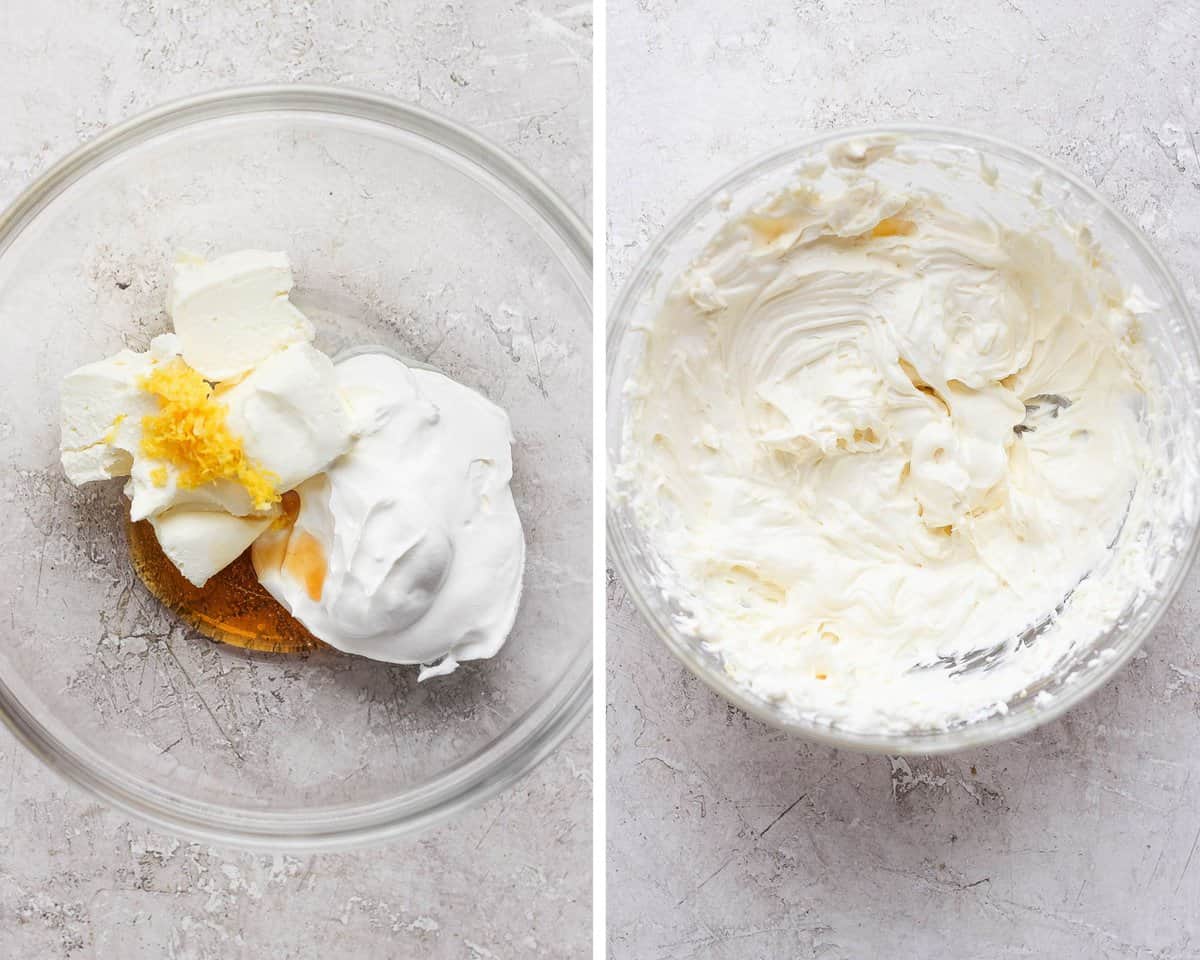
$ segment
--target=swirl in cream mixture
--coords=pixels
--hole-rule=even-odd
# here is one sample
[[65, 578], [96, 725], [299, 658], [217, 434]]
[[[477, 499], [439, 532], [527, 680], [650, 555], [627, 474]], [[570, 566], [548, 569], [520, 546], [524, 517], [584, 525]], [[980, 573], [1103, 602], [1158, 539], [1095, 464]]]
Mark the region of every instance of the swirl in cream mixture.
[[[622, 472], [637, 517], [668, 564], [692, 614], [691, 629], [720, 653], [729, 672], [752, 691], [807, 716], [861, 730], [939, 726], [978, 710], [993, 711], [1063, 651], [1042, 649], [1029, 669], [993, 670], [990, 679], [958, 679], [945, 668], [988, 650], [1014, 650], [1104, 561], [1124, 519], [1148, 455], [1140, 422], [1149, 362], [1135, 341], [1137, 302], [1106, 267], [1087, 236], [1048, 215], [1038, 229], [1014, 229], [958, 209], [934, 191], [888, 187], [871, 173], [876, 155], [834, 156], [830, 167], [799, 177], [789, 189], [726, 224], [672, 287], [646, 335], [643, 365], [626, 388], [629, 405]], [[1079, 615], [1081, 637], [1111, 616], [1098, 589]]]

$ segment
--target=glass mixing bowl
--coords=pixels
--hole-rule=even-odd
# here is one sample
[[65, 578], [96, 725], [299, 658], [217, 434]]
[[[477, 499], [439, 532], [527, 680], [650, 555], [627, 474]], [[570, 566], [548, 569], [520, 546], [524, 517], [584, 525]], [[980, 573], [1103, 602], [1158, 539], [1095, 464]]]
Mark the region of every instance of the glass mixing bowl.
[[[0, 216], [0, 321], [10, 337], [0, 355], [6, 401], [0, 413], [0, 580], [7, 609], [0, 619], [0, 713], [17, 736], [52, 767], [121, 808], [167, 828], [221, 841], [272, 849], [324, 847], [386, 837], [453, 814], [512, 783], [559, 744], [590, 704], [590, 240], [580, 220], [526, 168], [464, 128], [392, 99], [338, 88], [288, 86], [219, 92], [164, 106], [108, 131], [55, 166]], [[249, 652], [200, 638], [149, 596], [131, 569], [125, 538], [126, 505], [119, 481], [73, 488], [58, 464], [58, 389], [66, 372], [128, 346], [139, 350], [170, 325], [163, 309], [169, 266], [180, 249], [217, 254], [243, 248], [284, 249], [292, 258], [297, 284], [292, 297], [314, 322], [318, 347], [330, 354], [369, 343], [432, 365], [506, 408], [515, 432], [513, 490], [529, 544], [524, 594], [513, 634], [499, 655], [418, 685], [416, 670], [323, 651], [303, 657]]]
[[[632, 600], [657, 635], [682, 662], [715, 691], [758, 719], [831, 745], [892, 754], [941, 752], [984, 744], [1020, 734], [1064, 712], [1103, 684], [1133, 655], [1169, 605], [1197, 553], [1200, 482], [1200, 358], [1196, 330], [1180, 290], [1160, 258], [1127, 219], [1078, 178], [1017, 147], [993, 139], [952, 130], [902, 124], [894, 127], [840, 132], [808, 141], [758, 160], [716, 183], [670, 223], [651, 245], [627, 281], [611, 311], [607, 335], [608, 364], [606, 438], [609, 484], [607, 525], [610, 556]], [[801, 718], [738, 684], [725, 670], [718, 654], [675, 623], [689, 614], [686, 602], [658, 585], [672, 580], [669, 557], [661, 557], [634, 517], [619, 482], [626, 411], [622, 389], [641, 361], [642, 335], [637, 331], [652, 321], [672, 283], [729, 217], [782, 190], [806, 161], [823, 159], [832, 146], [882, 136], [902, 137], [909, 152], [928, 162], [914, 167], [883, 161], [872, 165], [872, 174], [901, 187], [918, 187], [955, 194], [984, 186], [972, 201], [1002, 222], [1016, 215], [1002, 195], [987, 191], [981, 173], [995, 173], [1003, 186], [1036, 193], [1068, 221], [1088, 228], [1126, 285], [1135, 284], [1155, 308], [1143, 319], [1141, 336], [1151, 352], [1163, 386], [1161, 427], [1154, 438], [1164, 455], [1166, 473], [1151, 484], [1153, 523], [1139, 530], [1127, 522], [1120, 537], [1144, 537], [1153, 560], [1148, 575], [1154, 587], [1133, 597], [1113, 628], [1055, 664], [1052, 671], [1007, 701], [1006, 710], [941, 728], [893, 732], [848, 729]]]

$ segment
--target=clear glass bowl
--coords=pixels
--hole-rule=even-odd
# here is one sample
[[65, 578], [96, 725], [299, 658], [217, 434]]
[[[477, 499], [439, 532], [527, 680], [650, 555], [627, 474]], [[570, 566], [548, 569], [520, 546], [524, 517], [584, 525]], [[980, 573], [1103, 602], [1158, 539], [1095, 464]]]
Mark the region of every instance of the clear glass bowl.
[[[249, 846], [311, 849], [387, 837], [450, 815], [512, 783], [554, 748], [589, 707], [591, 685], [590, 240], [580, 220], [525, 167], [460, 126], [387, 98], [338, 88], [284, 86], [219, 92], [164, 106], [110, 130], [52, 168], [0, 216], [0, 322], [9, 333], [0, 357], [6, 400], [0, 415], [0, 575], [7, 609], [0, 619], [0, 713], [17, 736], [52, 767], [119, 807], [176, 831]], [[514, 492], [529, 544], [524, 596], [512, 637], [499, 655], [418, 686], [416, 670], [323, 651], [304, 657], [258, 654], [201, 639], [149, 596], [129, 566], [120, 482], [75, 489], [58, 464], [58, 388], [67, 371], [126, 346], [141, 349], [169, 324], [163, 308], [169, 265], [179, 249], [218, 253], [247, 247], [286, 250], [298, 280], [292, 297], [315, 323], [318, 346], [330, 354], [369, 343], [432, 365], [508, 409], [516, 436]]]
[[[777, 726], [831, 745], [892, 754], [941, 752], [981, 745], [1017, 735], [1064, 712], [1103, 684], [1135, 653], [1174, 597], [1197, 552], [1200, 485], [1200, 356], [1196, 329], [1179, 288], [1160, 258], [1128, 220], [1078, 178], [1013, 145], [965, 132], [912, 125], [839, 132], [801, 143], [751, 163], [711, 187], [668, 225], [636, 266], [611, 310], [607, 334], [608, 547], [612, 561], [635, 605], [666, 646], [708, 686], [753, 716]], [[625, 412], [622, 390], [642, 357], [642, 335], [637, 331], [652, 320], [676, 276], [696, 257], [724, 221], [785, 187], [804, 161], [823, 158], [834, 144], [884, 135], [904, 138], [907, 149], [935, 162], [912, 169], [883, 162], [872, 166], [872, 173], [896, 179], [898, 185], [954, 192], [981, 185], [981, 163], [994, 168], [1002, 184], [1024, 190], [1036, 190], [1070, 222], [1088, 227], [1126, 285], [1136, 283], [1156, 308], [1144, 319], [1142, 333], [1165, 387], [1163, 428], [1154, 439], [1164, 450], [1168, 473], [1152, 485], [1154, 524], [1136, 531], [1127, 522], [1121, 536], [1144, 536], [1152, 547], [1154, 588], [1135, 597], [1112, 630], [1096, 637], [1090, 647], [1060, 660], [1051, 672], [1008, 701], [1006, 711], [936, 729], [916, 729], [902, 733], [846, 729], [800, 718], [733, 681], [715, 652], [676, 625], [675, 619], [689, 613], [680, 599], [656, 586], [670, 567], [638, 525], [616, 478], [621, 463]], [[1016, 214], [994, 197], [978, 202], [1001, 221]]]

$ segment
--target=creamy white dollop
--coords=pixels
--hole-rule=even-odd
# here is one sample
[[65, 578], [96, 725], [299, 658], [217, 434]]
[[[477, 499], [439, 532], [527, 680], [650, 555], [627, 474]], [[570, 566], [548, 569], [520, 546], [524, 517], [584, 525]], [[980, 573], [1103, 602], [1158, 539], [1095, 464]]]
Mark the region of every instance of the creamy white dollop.
[[275, 598], [319, 638], [340, 650], [390, 662], [423, 664], [422, 677], [453, 671], [459, 661], [493, 656], [506, 640], [515, 618], [521, 592], [525, 553], [523, 532], [510, 490], [512, 433], [507, 414], [478, 393], [436, 372], [412, 368], [383, 354], [361, 354], [336, 363], [338, 381], [349, 404], [357, 441], [322, 473], [297, 487], [301, 506], [293, 524], [270, 529], [254, 543], [252, 555], [257, 576]]
[[[671, 288], [648, 330], [641, 369], [629, 384], [621, 486], [670, 573], [661, 585], [691, 611], [686, 627], [719, 652], [727, 669], [742, 685], [798, 714], [864, 731], [937, 726], [998, 709], [1080, 640], [1111, 624], [1124, 599], [1079, 585], [1105, 563], [1150, 456], [1140, 421], [1150, 363], [1136, 341], [1138, 295], [1124, 289], [1083, 234], [1048, 215], [1037, 227], [1009, 228], [922, 189], [899, 190], [872, 176], [872, 164], [892, 151], [886, 143], [877, 150], [840, 151], [778, 196], [727, 223]], [[1065, 605], [1074, 627], [1008, 657]], [[958, 669], [985, 656], [995, 668], [968, 676]]]

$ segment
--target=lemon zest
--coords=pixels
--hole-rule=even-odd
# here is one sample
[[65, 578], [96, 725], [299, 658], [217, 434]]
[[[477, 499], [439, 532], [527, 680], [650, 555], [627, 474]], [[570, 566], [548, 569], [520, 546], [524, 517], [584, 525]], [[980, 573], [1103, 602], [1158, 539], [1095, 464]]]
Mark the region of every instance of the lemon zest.
[[[148, 457], [168, 462], [178, 469], [177, 484], [182, 489], [191, 489], [222, 479], [233, 479], [246, 489], [256, 509], [265, 509], [281, 499], [276, 487], [277, 476], [253, 463], [246, 455], [241, 438], [231, 432], [227, 423], [227, 407], [213, 398], [213, 387], [180, 357], [157, 366], [139, 381], [141, 388], [159, 399], [159, 412], [142, 417], [141, 452]], [[160, 485], [156, 469], [150, 476], [155, 485]], [[167, 482], [164, 468], [161, 482]]]

